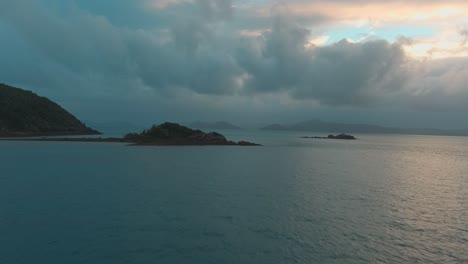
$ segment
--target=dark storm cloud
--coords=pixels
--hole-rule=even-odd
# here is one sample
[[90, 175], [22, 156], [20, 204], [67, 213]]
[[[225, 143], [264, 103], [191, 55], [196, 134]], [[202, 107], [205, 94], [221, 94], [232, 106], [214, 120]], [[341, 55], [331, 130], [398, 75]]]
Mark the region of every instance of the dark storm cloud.
[[[285, 90], [290, 91], [292, 96], [297, 99], [306, 98], [314, 98], [325, 104], [336, 105], [370, 105], [392, 93], [404, 82], [405, 76], [401, 69], [405, 63], [405, 55], [399, 43], [391, 44], [386, 41], [380, 40], [358, 43], [354, 43], [344, 40], [328, 46], [320, 47], [307, 47], [309, 31], [285, 19], [277, 18], [271, 32], [265, 34], [260, 42], [261, 49], [245, 49], [251, 53], [243, 54], [241, 64], [251, 76], [249, 85], [251, 90], [266, 91]], [[252, 45], [259, 45], [258, 42]]]
[[224, 51], [217, 48], [222, 43], [216, 43], [213, 22], [229, 18], [232, 11], [229, 1], [197, 1], [191, 4], [184, 4], [186, 11], [195, 8], [197, 12], [188, 16], [181, 12], [181, 17], [173, 17], [176, 22], [166, 31], [131, 30], [114, 26], [104, 17], [96, 16], [75, 7], [69, 10], [69, 15], [65, 18], [46, 9], [37, 2], [19, 0], [8, 3], [1, 3], [1, 18], [6, 24], [15, 28], [36, 48], [40, 50], [46, 57], [73, 72], [83, 75], [104, 75], [110, 79], [117, 76], [141, 80], [148, 85], [156, 89], [164, 89], [171, 86], [182, 86], [204, 93], [224, 93], [223, 89], [230, 90], [232, 76], [238, 71], [233, 63], [233, 59]]
[[[125, 19], [119, 19], [113, 11], [104, 12], [102, 4], [66, 1], [59, 6], [56, 1], [37, 1], [17, 0], [0, 2], [0, 22], [13, 38], [23, 39], [23, 44], [14, 49], [15, 40], [2, 41], [2, 49], [13, 49], [10, 53], [19, 54], [27, 50], [41, 67], [36, 86], [54, 85], [63, 89], [79, 88], [81, 93], [113, 97], [126, 96], [134, 93], [149, 92], [165, 96], [170, 96], [184, 90], [196, 95], [219, 96], [233, 96], [234, 100], [275, 95], [298, 101], [311, 100], [323, 105], [340, 106], [370, 106], [399, 103], [408, 107], [433, 108], [452, 107], [465, 108], [468, 95], [463, 86], [468, 76], [465, 71], [468, 67], [466, 60], [431, 62], [417, 61], [404, 55], [403, 45], [411, 45], [409, 39], [393, 43], [383, 40], [375, 40], [356, 43], [345, 40], [326, 46], [315, 47], [309, 43], [310, 27], [305, 27], [301, 21], [275, 10], [266, 18], [236, 7], [231, 0], [202, 0], [174, 3], [163, 8], [148, 10], [144, 8], [144, 1], [136, 1], [133, 8], [128, 8], [128, 14], [124, 13], [129, 2], [118, 1], [119, 15], [134, 21], [145, 21], [140, 29], [137, 25], [125, 26]], [[16, 66], [0, 73], [0, 77], [20, 84], [24, 78], [14, 72], [29, 71], [28, 76], [38, 76], [33, 67], [26, 63], [27, 59], [15, 59], [10, 56], [9, 61]], [[238, 18], [249, 18], [250, 28], [244, 28]], [[254, 36], [239, 33], [247, 29], [257, 31]], [[270, 21], [269, 28], [264, 28], [266, 19]], [[324, 18], [317, 17], [308, 21], [320, 21]]]

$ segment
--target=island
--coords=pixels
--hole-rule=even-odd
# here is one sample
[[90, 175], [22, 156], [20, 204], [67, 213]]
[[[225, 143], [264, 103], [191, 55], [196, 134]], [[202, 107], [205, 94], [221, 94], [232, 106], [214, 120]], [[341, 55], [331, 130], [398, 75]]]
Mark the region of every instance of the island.
[[0, 84], [0, 137], [21, 137], [44, 136], [95, 135], [100, 134], [100, 132], [88, 127], [74, 116], [59, 105], [45, 97], [39, 96], [35, 93], [3, 84]]
[[226, 145], [249, 146], [260, 146], [259, 144], [243, 141], [236, 142], [227, 140], [223, 135], [216, 132], [211, 132], [207, 133], [200, 130], [196, 130], [174, 123], [167, 122], [159, 125], [154, 125], [150, 128], [140, 133], [130, 133], [124, 136], [123, 141], [138, 145]]
[[243, 141], [236, 142], [227, 140], [226, 137], [221, 134], [214, 132], [207, 133], [200, 130], [196, 130], [174, 123], [167, 122], [159, 125], [154, 125], [150, 128], [138, 133], [128, 133], [122, 138], [115, 138], [87, 137], [76, 138], [64, 137], [66, 138], [50, 137], [24, 138], [14, 138], [0, 139], [0, 140], [17, 141], [33, 141], [66, 142], [78, 142], [111, 143], [126, 143], [133, 146], [262, 146], [259, 144]]
[[331, 134], [326, 137], [316, 137], [318, 136], [309, 137], [305, 136], [301, 138], [320, 139], [331, 139], [348, 140], [356, 140], [357, 138], [351, 135], [344, 134], [340, 134], [336, 135]]

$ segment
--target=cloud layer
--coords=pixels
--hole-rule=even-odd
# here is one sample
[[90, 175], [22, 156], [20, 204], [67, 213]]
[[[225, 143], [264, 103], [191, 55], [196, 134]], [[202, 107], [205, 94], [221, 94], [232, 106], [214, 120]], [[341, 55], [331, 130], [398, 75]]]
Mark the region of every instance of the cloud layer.
[[[0, 31], [5, 38], [0, 44], [2, 56], [8, 64], [0, 66], [2, 80], [34, 88], [45, 87], [59, 93], [96, 98], [153, 98], [155, 102], [170, 100], [177, 102], [184, 98], [186, 104], [220, 101], [226, 106], [230, 104], [246, 105], [250, 109], [272, 108], [276, 104], [302, 108], [307, 104], [312, 109], [320, 106], [373, 108], [398, 106], [406, 109], [453, 110], [468, 110], [468, 60], [454, 52], [459, 57], [438, 59], [416, 58], [408, 54], [408, 50], [423, 40], [403, 38], [394, 41], [372, 37], [357, 41], [343, 39], [318, 46], [311, 41], [326, 24], [353, 18], [329, 13], [327, 8], [334, 6], [350, 6], [352, 1], [333, 1], [326, 5], [318, 1], [292, 1], [288, 5], [265, 3], [250, 4], [228, 0], [154, 1], [147, 0], [131, 1], [116, 0], [112, 5], [117, 11], [94, 1], [16, 0], [0, 2]], [[453, 24], [460, 37], [458, 49], [465, 50], [467, 30]], [[298, 6], [314, 6], [323, 5], [305, 14], [296, 12]], [[381, 7], [383, 1], [360, 1], [367, 8]], [[428, 10], [446, 10], [449, 16], [451, 9], [437, 9], [439, 1], [428, 1]], [[410, 7], [417, 6], [417, 2], [405, 5], [409, 14]], [[353, 1], [355, 10], [360, 6]]]

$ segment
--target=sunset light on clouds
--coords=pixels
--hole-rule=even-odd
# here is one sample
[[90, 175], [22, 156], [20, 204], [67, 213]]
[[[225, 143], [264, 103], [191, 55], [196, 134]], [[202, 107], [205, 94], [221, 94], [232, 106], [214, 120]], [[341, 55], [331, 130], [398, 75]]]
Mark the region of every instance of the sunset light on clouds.
[[[260, 17], [274, 17], [280, 12], [294, 18], [307, 21], [310, 17], [320, 17], [322, 21], [307, 23], [303, 25], [311, 30], [310, 44], [321, 46], [345, 39], [354, 42], [359, 42], [379, 38], [396, 41], [401, 37], [409, 39], [403, 46], [408, 55], [415, 57], [432, 58], [463, 57], [468, 55], [466, 41], [467, 34], [464, 27], [467, 23], [468, 3], [464, 1], [372, 1], [368, 0], [358, 1], [327, 1], [321, 0], [313, 1], [241, 1], [233, 3], [233, 7], [241, 12], [247, 10]], [[194, 2], [191, 0], [147, 0], [147, 4], [151, 8], [163, 9], [175, 5]], [[240, 29], [241, 34], [248, 36], [258, 36], [269, 28], [259, 28], [255, 30]], [[216, 6], [213, 1], [212, 6]], [[316, 32], [321, 32], [318, 36]]]

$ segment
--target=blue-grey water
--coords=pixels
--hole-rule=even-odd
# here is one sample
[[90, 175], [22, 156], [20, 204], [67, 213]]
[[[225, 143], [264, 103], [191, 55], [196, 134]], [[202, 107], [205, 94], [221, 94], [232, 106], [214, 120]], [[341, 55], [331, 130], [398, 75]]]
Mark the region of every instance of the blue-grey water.
[[0, 264], [43, 263], [51, 264], [58, 263], [270, 263], [468, 263], [468, 138], [455, 137], [405, 136], [383, 136], [361, 135], [359, 141], [344, 141], [301, 139], [306, 133], [238, 131], [226, 131], [231, 139], [245, 139], [265, 144], [263, 147], [130, 147], [120, 144], [45, 142], [0, 142]]

